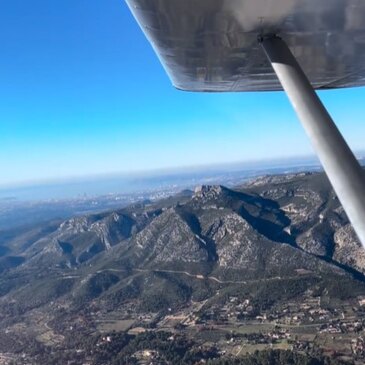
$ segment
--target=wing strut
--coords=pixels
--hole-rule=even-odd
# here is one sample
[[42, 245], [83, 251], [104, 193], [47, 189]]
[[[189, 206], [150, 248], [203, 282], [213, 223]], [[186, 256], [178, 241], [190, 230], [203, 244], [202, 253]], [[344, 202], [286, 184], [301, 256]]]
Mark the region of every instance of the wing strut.
[[334, 122], [314, 90], [306, 76], [285, 42], [277, 36], [259, 37], [259, 41], [267, 56], [282, 86], [286, 93], [311, 141], [329, 179], [353, 226], [361, 242], [365, 248], [365, 174]]

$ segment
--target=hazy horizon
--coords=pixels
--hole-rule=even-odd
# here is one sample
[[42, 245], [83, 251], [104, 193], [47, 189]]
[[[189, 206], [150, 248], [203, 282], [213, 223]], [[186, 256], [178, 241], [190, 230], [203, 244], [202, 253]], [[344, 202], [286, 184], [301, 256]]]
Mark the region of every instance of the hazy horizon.
[[287, 169], [304, 170], [320, 167], [318, 160], [315, 156], [299, 156], [295, 158], [267, 159], [253, 161], [235, 162], [223, 164], [212, 164], [200, 166], [178, 167], [167, 169], [159, 169], [126, 173], [98, 175], [93, 175], [55, 180], [36, 181], [0, 187], [0, 199], [8, 199], [12, 198], [29, 200], [30, 199], [60, 199], [80, 197], [84, 195], [93, 196], [120, 193], [144, 192], [149, 190], [164, 189], [170, 187], [179, 188], [191, 187], [200, 183], [209, 182], [218, 183], [222, 180], [231, 178], [240, 179], [245, 179], [267, 173], [283, 172]]

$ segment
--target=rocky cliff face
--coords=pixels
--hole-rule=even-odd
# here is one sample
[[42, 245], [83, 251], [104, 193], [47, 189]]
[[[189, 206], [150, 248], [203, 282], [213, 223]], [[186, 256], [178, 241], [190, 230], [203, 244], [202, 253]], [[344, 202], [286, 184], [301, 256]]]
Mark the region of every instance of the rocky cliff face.
[[365, 273], [365, 252], [349, 223], [346, 215], [324, 174], [303, 173], [303, 174], [261, 178], [244, 187], [265, 197], [276, 201], [290, 220], [290, 224], [287, 229], [295, 240], [295, 244], [306, 252], [347, 265]]
[[333, 255], [333, 259], [339, 262], [354, 268], [364, 273], [365, 273], [365, 251], [358, 239], [351, 225], [349, 224], [341, 226], [335, 231], [334, 238], [335, 247]]
[[95, 256], [125, 241], [148, 222], [152, 218], [146, 214], [132, 215], [119, 212], [112, 212], [99, 215], [94, 215], [74, 218], [61, 223], [55, 231], [36, 241], [21, 254], [33, 263], [58, 264], [62, 266], [73, 267], [91, 260]]
[[193, 262], [203, 262], [208, 260], [209, 256], [205, 246], [206, 244], [202, 238], [193, 232], [189, 225], [179, 214], [177, 208], [169, 208], [154, 220], [132, 240], [132, 244], [137, 250], [138, 255], [144, 256], [148, 261], [163, 262], [168, 262], [181, 261], [186, 263]]

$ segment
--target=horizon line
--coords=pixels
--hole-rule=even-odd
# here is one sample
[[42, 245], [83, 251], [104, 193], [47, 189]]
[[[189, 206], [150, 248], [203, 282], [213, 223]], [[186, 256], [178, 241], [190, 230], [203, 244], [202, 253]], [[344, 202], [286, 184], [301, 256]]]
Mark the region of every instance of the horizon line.
[[[262, 169], [270, 166], [262, 166], [265, 164], [278, 164], [272, 166], [272, 168], [279, 167], [284, 163], [298, 164], [303, 163], [321, 165], [317, 157], [313, 154], [309, 155], [302, 155], [286, 157], [281, 157], [235, 161], [220, 163], [189, 165], [178, 167], [171, 167], [135, 170], [110, 172], [93, 174], [88, 174], [80, 176], [75, 175], [62, 177], [63, 178], [52, 177], [39, 180], [30, 180], [16, 181], [8, 183], [0, 184], [0, 190], [7, 190], [39, 186], [47, 186], [87, 182], [91, 180], [101, 181], [106, 179], [121, 178], [143, 178], [165, 176], [178, 173], [180, 174], [198, 172], [207, 172], [216, 169], [228, 169], [230, 168], [251, 170], [251, 168]], [[364, 155], [359, 156], [359, 154], [364, 154], [365, 151], [356, 151], [355, 154], [358, 159], [364, 158]]]

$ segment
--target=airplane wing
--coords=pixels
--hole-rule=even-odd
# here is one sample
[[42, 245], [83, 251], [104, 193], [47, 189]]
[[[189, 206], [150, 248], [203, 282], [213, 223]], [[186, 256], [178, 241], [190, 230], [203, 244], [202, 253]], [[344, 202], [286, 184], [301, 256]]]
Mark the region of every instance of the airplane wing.
[[218, 92], [283, 90], [270, 64], [263, 54], [257, 41], [258, 34], [263, 33], [285, 34], [285, 40], [315, 89], [326, 89], [359, 86], [365, 85], [365, 1], [361, 0], [126, 0], [131, 10], [161, 61], [174, 86], [179, 89], [190, 91], [213, 91]]

